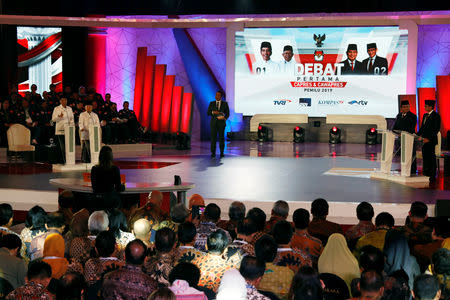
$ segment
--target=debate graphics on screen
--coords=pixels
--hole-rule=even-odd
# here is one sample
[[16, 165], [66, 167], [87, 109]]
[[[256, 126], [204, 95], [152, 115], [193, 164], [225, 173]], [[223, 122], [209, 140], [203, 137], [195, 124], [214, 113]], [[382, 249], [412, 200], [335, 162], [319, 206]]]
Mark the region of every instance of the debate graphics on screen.
[[408, 31], [393, 27], [328, 27], [302, 28], [247, 28], [235, 34], [235, 111], [245, 115], [264, 114], [292, 114], [303, 113], [311, 116], [321, 117], [332, 114], [381, 115], [385, 117], [394, 117], [398, 112], [398, 95], [406, 93]]
[[30, 90], [32, 84], [36, 84], [38, 93], [42, 94], [43, 91], [48, 91], [51, 83], [55, 84], [57, 93], [62, 91], [62, 51], [61, 28], [49, 27], [17, 27], [18, 70], [19, 86], [19, 92], [22, 94]]

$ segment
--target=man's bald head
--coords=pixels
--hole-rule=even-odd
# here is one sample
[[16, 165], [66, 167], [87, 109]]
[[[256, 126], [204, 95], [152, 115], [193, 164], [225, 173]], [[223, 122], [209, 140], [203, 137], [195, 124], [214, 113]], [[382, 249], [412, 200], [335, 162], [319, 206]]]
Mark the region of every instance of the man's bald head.
[[152, 191], [149, 197], [149, 201], [148, 202], [155, 205], [160, 206], [161, 206], [163, 198], [163, 195], [161, 191], [155, 190], [156, 191]]
[[144, 218], [141, 218], [134, 223], [133, 228], [133, 232], [137, 239], [145, 239], [150, 235], [151, 231], [151, 222]]
[[147, 252], [147, 248], [145, 244], [140, 240], [136, 239], [128, 243], [125, 249], [125, 256], [126, 262], [127, 264], [136, 265], [142, 265], [144, 262], [146, 255]]

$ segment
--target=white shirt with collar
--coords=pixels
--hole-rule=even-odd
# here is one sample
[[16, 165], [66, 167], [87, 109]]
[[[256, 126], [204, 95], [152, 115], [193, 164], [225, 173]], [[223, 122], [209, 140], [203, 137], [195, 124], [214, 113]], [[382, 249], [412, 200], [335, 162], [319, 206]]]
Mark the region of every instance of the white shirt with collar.
[[271, 60], [265, 61], [266, 60], [261, 60], [263, 61], [258, 62], [255, 66], [254, 72], [259, 75], [272, 74], [276, 73], [280, 71], [280, 67], [279, 64]]
[[93, 112], [89, 113], [85, 110], [84, 112], [80, 114], [79, 119], [80, 139], [83, 140], [89, 140], [89, 126], [91, 125], [95, 126], [100, 126], [99, 118], [98, 118], [97, 114]]
[[[71, 107], [69, 106], [63, 107], [62, 105], [58, 105], [60, 106], [55, 107], [53, 111], [52, 117], [52, 121], [56, 123], [55, 130], [55, 134], [58, 135], [64, 135], [64, 130], [66, 125], [75, 125], [74, 120], [73, 112]], [[63, 115], [60, 117], [61, 113]]]
[[296, 62], [294, 58], [293, 58], [289, 61], [285, 61], [281, 62], [280, 66], [281, 72], [287, 73], [291, 75], [295, 75], [295, 72]]

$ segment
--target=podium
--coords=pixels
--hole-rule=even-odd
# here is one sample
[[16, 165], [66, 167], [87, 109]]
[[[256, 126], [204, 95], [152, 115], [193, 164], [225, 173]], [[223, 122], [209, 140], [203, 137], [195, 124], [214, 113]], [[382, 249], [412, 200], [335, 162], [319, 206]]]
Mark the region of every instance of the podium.
[[64, 130], [65, 134], [65, 157], [66, 165], [74, 165], [75, 163], [75, 134], [75, 126], [73, 125], [66, 125]]
[[414, 144], [415, 135], [404, 131], [402, 131], [400, 135], [401, 147], [401, 169], [400, 173], [391, 171], [394, 151], [394, 146], [396, 135], [394, 132], [386, 130], [382, 132], [382, 139], [381, 162], [380, 169], [371, 174], [371, 179], [383, 179], [415, 187], [425, 187], [429, 185], [429, 178], [425, 176], [411, 176], [411, 164], [414, 158], [412, 157]]
[[95, 165], [98, 163], [99, 157], [99, 153], [101, 146], [101, 131], [100, 126], [96, 125], [90, 125], [89, 127], [89, 131], [90, 151], [91, 165]]

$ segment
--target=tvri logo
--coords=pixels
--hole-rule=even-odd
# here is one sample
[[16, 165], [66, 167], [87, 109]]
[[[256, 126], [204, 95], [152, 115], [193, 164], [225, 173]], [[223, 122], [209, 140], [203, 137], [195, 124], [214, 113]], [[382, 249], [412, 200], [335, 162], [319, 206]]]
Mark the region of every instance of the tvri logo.
[[285, 104], [289, 103], [293, 101], [287, 99], [283, 99], [281, 100], [274, 100], [273, 103], [275, 105], [287, 105]]
[[353, 105], [357, 105], [366, 106], [368, 103], [368, 101], [362, 100], [356, 101], [358, 100], [351, 100], [353, 101], [349, 101], [348, 104]]

